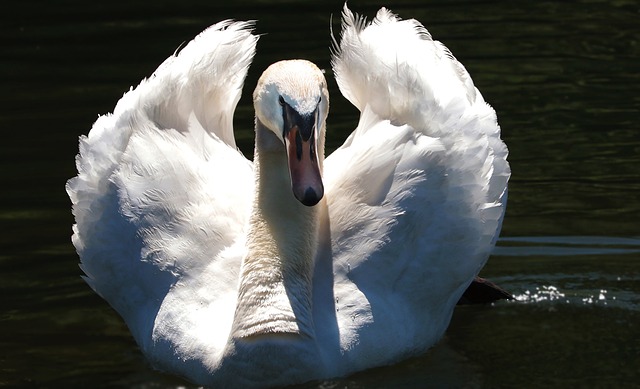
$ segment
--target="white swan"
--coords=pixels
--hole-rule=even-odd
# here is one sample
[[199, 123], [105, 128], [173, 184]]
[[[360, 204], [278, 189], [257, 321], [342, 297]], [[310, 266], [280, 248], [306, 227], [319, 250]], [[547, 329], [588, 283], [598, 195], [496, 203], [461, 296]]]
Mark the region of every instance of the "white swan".
[[236, 150], [231, 120], [257, 40], [249, 23], [225, 21], [212, 26], [161, 65], [154, 74], [121, 98], [112, 114], [99, 117], [87, 137], [81, 137], [77, 160], [78, 176], [66, 183], [76, 221], [73, 238], [88, 284], [121, 314], [141, 349], [154, 366], [183, 376], [199, 384], [229, 387], [271, 386], [345, 375], [363, 369], [391, 363], [427, 350], [443, 335], [459, 297], [485, 263], [499, 232], [505, 205], [509, 168], [494, 111], [486, 104], [463, 66], [415, 20], [402, 21], [384, 8], [370, 25], [344, 6], [342, 38], [333, 56], [333, 68], [342, 93], [362, 112], [358, 126], [340, 148], [324, 161], [324, 137], [329, 98], [323, 73], [312, 63], [300, 60], [275, 63], [264, 72], [254, 92], [256, 143], [254, 165]]

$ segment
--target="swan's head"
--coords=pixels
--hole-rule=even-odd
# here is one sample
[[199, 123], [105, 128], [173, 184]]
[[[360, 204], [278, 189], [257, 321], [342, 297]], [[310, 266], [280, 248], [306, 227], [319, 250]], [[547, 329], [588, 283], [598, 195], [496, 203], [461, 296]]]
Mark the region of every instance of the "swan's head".
[[304, 205], [313, 206], [321, 200], [324, 194], [321, 172], [324, 152], [323, 148], [324, 142], [325, 124], [328, 111], [329, 99], [326, 81], [321, 70], [311, 62], [303, 60], [279, 61], [266, 69], [259, 80], [253, 96], [256, 119], [280, 141], [278, 145], [270, 145], [276, 149], [281, 150], [283, 144], [287, 158], [293, 194]]

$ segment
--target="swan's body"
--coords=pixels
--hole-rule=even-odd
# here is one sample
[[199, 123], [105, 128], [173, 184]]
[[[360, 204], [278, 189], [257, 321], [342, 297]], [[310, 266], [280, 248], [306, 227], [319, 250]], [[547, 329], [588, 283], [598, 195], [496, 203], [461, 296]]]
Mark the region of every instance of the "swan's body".
[[342, 41], [332, 61], [341, 92], [362, 111], [358, 127], [338, 150], [324, 161], [324, 133], [329, 100], [323, 74], [307, 61], [283, 61], [266, 69], [253, 95], [256, 112], [256, 144], [254, 165], [236, 151], [231, 119], [257, 40], [247, 23], [222, 22], [208, 29], [121, 99], [112, 114], [98, 118], [87, 138], [82, 138], [77, 162], [79, 174], [67, 186], [77, 222], [73, 239], [89, 284], [121, 314], [145, 355], [156, 367], [185, 376], [196, 383], [226, 386], [269, 386], [343, 375], [392, 362], [425, 351], [443, 335], [458, 299], [486, 261], [499, 232], [504, 211], [509, 170], [494, 111], [483, 100], [463, 66], [415, 20], [401, 21], [383, 8], [368, 27], [345, 7]]

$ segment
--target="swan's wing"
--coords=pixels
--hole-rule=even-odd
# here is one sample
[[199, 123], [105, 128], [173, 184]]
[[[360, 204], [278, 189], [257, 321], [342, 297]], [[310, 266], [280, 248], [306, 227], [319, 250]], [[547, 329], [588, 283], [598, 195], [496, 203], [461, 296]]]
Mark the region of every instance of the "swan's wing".
[[[252, 164], [236, 150], [231, 119], [250, 63], [254, 54], [257, 37], [251, 34], [251, 23], [224, 21], [204, 31], [178, 53], [168, 58], [152, 75], [122, 97], [112, 113], [98, 118], [88, 135], [80, 138], [80, 152], [76, 159], [78, 176], [68, 181], [66, 189], [72, 201], [75, 220], [73, 242], [79, 254], [86, 281], [120, 313], [143, 348], [149, 339], [157, 312], [170, 287], [194, 281], [195, 276], [214, 265], [243, 234], [253, 190]], [[218, 277], [233, 277], [240, 260], [234, 259], [234, 266], [228, 266]], [[213, 291], [227, 284], [202, 276]]]
[[[494, 110], [486, 104], [465, 69], [441, 43], [432, 40], [426, 29], [416, 20], [403, 21], [385, 9], [381, 9], [370, 25], [344, 7], [342, 39], [333, 56], [333, 67], [341, 92], [362, 112], [358, 127], [341, 147], [325, 161], [325, 176], [334, 266], [336, 303], [342, 333], [349, 333], [348, 328], [354, 328], [353, 337], [364, 337], [371, 326], [389, 329], [388, 335], [396, 350], [408, 350], [397, 343], [406, 340], [408, 349], [422, 347], [442, 334], [455, 303], [487, 259], [500, 229], [506, 200], [506, 185], [510, 174], [506, 147], [499, 137], [500, 131]], [[371, 344], [384, 349], [385, 340], [371, 338]], [[373, 356], [376, 350], [367, 350]]]

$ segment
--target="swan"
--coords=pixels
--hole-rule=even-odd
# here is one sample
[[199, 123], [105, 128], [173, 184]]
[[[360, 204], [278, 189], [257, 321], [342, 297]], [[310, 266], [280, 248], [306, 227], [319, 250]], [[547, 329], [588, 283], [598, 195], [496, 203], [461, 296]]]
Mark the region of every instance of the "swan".
[[416, 20], [404, 20], [383, 7], [370, 24], [344, 5], [341, 39], [335, 43], [331, 64], [341, 93], [361, 111], [357, 128], [327, 159], [323, 156], [330, 100], [324, 73], [310, 61], [291, 60], [274, 63], [263, 72], [253, 94], [255, 113], [255, 155], [252, 163], [236, 149], [232, 125], [233, 113], [258, 40], [251, 22], [223, 21], [211, 26], [160, 65], [153, 75], [122, 96], [112, 113], [99, 117], [86, 137], [81, 135], [76, 160], [78, 175], [66, 182], [75, 220], [72, 237], [86, 282], [122, 316], [144, 355], [155, 368], [176, 374], [198, 384], [227, 387], [269, 387], [345, 375], [376, 366], [387, 365], [426, 351], [443, 336], [457, 301], [485, 263], [499, 234], [506, 204], [510, 170], [495, 113], [476, 88], [462, 64]]

